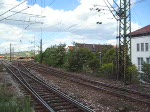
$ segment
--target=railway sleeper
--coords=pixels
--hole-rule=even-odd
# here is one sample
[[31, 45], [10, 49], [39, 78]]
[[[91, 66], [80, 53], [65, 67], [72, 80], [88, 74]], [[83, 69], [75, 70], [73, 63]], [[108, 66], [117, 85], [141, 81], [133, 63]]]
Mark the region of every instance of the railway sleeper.
[[[53, 107], [55, 111], [56, 109], [57, 111], [60, 110], [65, 110], [77, 108], [78, 107], [76, 107], [72, 105], [67, 105], [63, 106], [57, 106]], [[69, 112], [69, 111], [68, 110], [68, 112]]]
[[61, 99], [54, 99], [46, 102], [50, 103], [48, 104], [54, 103], [58, 103], [67, 102], [65, 100]]
[[49, 105], [54, 106], [58, 106], [69, 105], [71, 103], [67, 102], [61, 102], [63, 103], [58, 102], [60, 103], [53, 103]]
[[77, 108], [75, 108], [73, 109], [61, 110], [56, 111], [58, 112], [84, 112], [84, 111]]
[[46, 97], [44, 96], [49, 97], [47, 96], [52, 97], [57, 97], [59, 95], [53, 94], [45, 93], [39, 92], [37, 93], [42, 97]]
[[60, 97], [44, 97], [46, 98], [41, 97], [45, 100], [48, 101], [53, 100], [57, 100], [58, 99], [59, 101]]

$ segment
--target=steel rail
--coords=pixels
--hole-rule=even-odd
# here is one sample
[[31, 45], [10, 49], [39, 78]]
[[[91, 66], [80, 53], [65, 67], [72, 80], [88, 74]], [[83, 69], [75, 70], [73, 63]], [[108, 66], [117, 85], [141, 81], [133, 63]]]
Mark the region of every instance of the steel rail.
[[[94, 81], [89, 79], [85, 79], [81, 77], [72, 75], [73, 74], [66, 73], [62, 71], [56, 71], [56, 70], [49, 67], [48, 67], [41, 65], [38, 64], [39, 66], [48, 68], [54, 70], [53, 72], [62, 74], [72, 78], [73, 77], [77, 79], [81, 80], [95, 84], [102, 85], [110, 88], [119, 89], [119, 90], [134, 94], [138, 94], [145, 97], [150, 98], [150, 95], [148, 94], [147, 94], [133, 90], [123, 87], [124, 88], [120, 87], [119, 87], [108, 84], [102, 82]], [[44, 69], [43, 67], [42, 69]]]
[[[50, 112], [57, 112], [53, 110], [32, 88], [32, 87], [30, 87], [30, 85], [27, 83], [21, 74], [20, 72], [22, 72], [20, 70], [16, 68], [18, 71], [23, 80], [24, 80], [24, 82], [21, 79], [18, 78], [18, 76], [15, 75], [15, 73], [8, 67], [4, 63], [3, 64], [17, 79], [27, 90], [30, 91], [30, 93], [32, 93], [33, 96], [36, 97], [37, 100], [41, 103], [42, 103], [43, 106], [45, 106]], [[15, 68], [15, 67], [13, 66]], [[26, 82], [24, 83], [24, 82]], [[8, 63], [7, 64], [8, 64]], [[25, 83], [26, 83], [26, 84]]]
[[[89, 84], [87, 84], [83, 82], [83, 83], [73, 79], [70, 79], [70, 80], [75, 82], [78, 83], [82, 84], [83, 85], [87, 85], [85, 86], [91, 87], [96, 89], [105, 91], [109, 93], [114, 94], [118, 96], [121, 96], [134, 101], [137, 101], [148, 104], [149, 106], [150, 102], [143, 100], [132, 97], [121, 93], [115, 92], [117, 91], [108, 90], [104, 88], [99, 88], [101, 87], [95, 86], [93, 84], [93, 86]], [[110, 88], [107, 84], [106, 88], [108, 86], [110, 89], [111, 87]], [[57, 70], [53, 71], [53, 72], [57, 72], [56, 71]], [[117, 87], [114, 89], [119, 89]], [[139, 95], [144, 96], [144, 95], [139, 94]], [[150, 97], [148, 95], [145, 97]], [[137, 93], [135, 92], [134, 92], [135, 95]], [[43, 71], [46, 72], [46, 70]], [[61, 77], [60, 74], [59, 77]], [[122, 91], [124, 91], [123, 88]], [[112, 84], [111, 86], [113, 87]], [[129, 93], [131, 93], [134, 94], [131, 92]], [[127, 92], [129, 92], [128, 90]], [[52, 71], [51, 70], [51, 72], [52, 72]], [[48, 71], [48, 73], [49, 73], [49, 72]], [[58, 74], [59, 73], [57, 73], [57, 74]], [[66, 75], [66, 74], [65, 73], [65, 75]], [[64, 78], [64, 75], [63, 76]], [[72, 77], [72, 76], [71, 75], [71, 77]], [[77, 77], [76, 76], [76, 78], [77, 78]]]
[[[34, 76], [34, 78], [30, 75], [26, 73], [21, 70], [19, 71], [24, 74], [30, 78], [31, 79], [32, 79], [37, 82], [41, 84], [47, 88], [55, 93], [56, 93], [61, 97], [65, 99], [67, 101], [68, 101], [69, 104], [69, 101], [72, 106], [73, 106], [73, 105], [78, 108], [78, 109], [83, 111], [86, 112], [95, 112], [95, 111], [86, 106], [79, 102], [71, 98], [65, 94], [61, 92], [52, 86], [51, 86], [47, 84], [43, 81], [38, 78], [35, 78]], [[16, 66], [10, 65], [14, 67]], [[32, 74], [33, 76], [35, 75], [33, 74]]]
[[67, 95], [63, 93], [55, 88], [53, 86], [49, 85], [39, 78], [32, 73], [31, 74], [30, 70], [23, 65], [31, 75], [35, 77], [35, 79], [29, 75], [22, 71], [21, 72], [27, 75], [34, 80], [38, 81], [40, 83], [50, 89], [51, 89], [58, 94], [66, 99], [70, 102], [75, 104], [75, 105], [81, 109], [86, 112], [96, 112], [94, 111], [88, 107], [77, 101], [73, 99]]

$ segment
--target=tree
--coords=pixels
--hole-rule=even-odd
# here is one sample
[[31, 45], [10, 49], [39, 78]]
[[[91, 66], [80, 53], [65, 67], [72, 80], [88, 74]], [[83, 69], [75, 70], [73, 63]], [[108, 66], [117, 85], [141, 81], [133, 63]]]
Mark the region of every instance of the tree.
[[97, 72], [98, 68], [99, 70], [100, 64], [100, 59], [99, 59], [95, 57], [93, 59], [88, 61], [88, 65], [91, 69], [93, 72]]
[[61, 44], [58, 46], [54, 45], [56, 46], [52, 46], [46, 49], [44, 53], [43, 59], [43, 63], [51, 66], [57, 67], [61, 67], [64, 63], [64, 59], [66, 54], [65, 47], [67, 45], [63, 44]]
[[104, 55], [102, 59], [102, 63], [104, 64], [111, 63], [115, 60], [116, 52], [115, 48], [112, 48], [108, 50]]
[[130, 82], [137, 82], [139, 80], [138, 77], [138, 71], [135, 65], [132, 65], [128, 67], [127, 70], [126, 80]]
[[113, 64], [111, 63], [106, 63], [108, 64], [103, 64], [101, 67], [100, 73], [102, 73], [100, 74], [106, 77], [109, 77], [113, 75]]
[[[41, 62], [40, 61], [41, 54], [37, 54], [38, 55], [36, 55], [34, 60], [37, 62]], [[43, 56], [45, 54], [43, 53], [42, 53]]]
[[146, 80], [146, 81], [150, 82], [150, 64], [146, 63], [143, 63], [142, 70], [144, 72], [144, 76]]
[[[97, 59], [96, 58], [96, 57], [92, 52], [87, 49], [83, 48], [79, 49], [73, 51], [69, 51], [66, 56], [67, 56], [66, 59], [64, 66], [67, 70], [75, 72], [76, 70], [76, 72], [80, 72], [84, 70], [82, 69], [87, 69], [89, 66], [91, 70], [95, 71], [97, 69], [95, 69], [99, 64], [100, 61]], [[98, 61], [98, 65], [97, 63]]]
[[107, 51], [113, 48], [113, 46], [111, 45], [103, 45], [102, 49], [101, 50], [101, 55], [102, 59], [103, 57], [106, 53]]

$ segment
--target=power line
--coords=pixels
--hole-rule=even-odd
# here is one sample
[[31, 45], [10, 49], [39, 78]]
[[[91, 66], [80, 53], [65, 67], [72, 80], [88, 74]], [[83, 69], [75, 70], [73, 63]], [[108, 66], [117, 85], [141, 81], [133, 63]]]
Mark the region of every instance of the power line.
[[6, 11], [0, 15], [1, 16], [5, 14], [13, 9], [14, 9], [22, 4], [28, 0], [24, 0], [24, 1], [10, 9]]
[[139, 3], [146, 1], [147, 0], [139, 0], [134, 3], [130, 5], [133, 5]]
[[56, 0], [54, 0], [47, 6], [51, 6]]
[[29, 24], [29, 22], [33, 24], [37, 23], [42, 24], [44, 23], [42, 22], [29, 21], [20, 20], [12, 19], [4, 19], [6, 20], [15, 21], [24, 22], [28, 22]]
[[25, 10], [29, 8], [28, 6], [27, 8], [23, 9], [22, 10], [10, 15], [0, 20], [1, 21], [10, 17], [18, 13], [20, 13], [20, 12]]
[[[45, 16], [37, 15], [28, 13], [20, 12], [18, 13], [23, 14], [35, 16], [41, 18], [47, 17]], [[9, 11], [12, 12], [18, 12], [16, 11]]]

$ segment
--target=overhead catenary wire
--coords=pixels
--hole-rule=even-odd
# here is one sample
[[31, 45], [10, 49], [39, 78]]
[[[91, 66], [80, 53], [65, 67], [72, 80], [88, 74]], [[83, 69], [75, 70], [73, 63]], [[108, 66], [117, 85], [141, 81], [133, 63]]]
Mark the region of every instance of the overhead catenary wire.
[[27, 7], [27, 8], [21, 10], [17, 12], [6, 17], [0, 20], [1, 21], [6, 19], [14, 15], [27, 9], [31, 7]]
[[5, 14], [13, 9], [14, 9], [22, 4], [28, 0], [24, 0], [24, 1], [17, 5], [8, 10], [1, 14], [0, 15], [1, 16]]
[[54, 0], [47, 6], [51, 6], [56, 0]]
[[43, 24], [43, 22], [30, 21], [21, 20], [11, 19], [4, 19], [7, 20], [12, 21], [25, 22], [32, 24], [39, 23], [39, 24]]
[[134, 4], [140, 3], [145, 1], [147, 0], [140, 0], [136, 1], [137, 2], [130, 4], [132, 5], [136, 5]]
[[[20, 12], [20, 14], [23, 14], [30, 15], [34, 17], [34, 16], [36, 17], [43, 18], [47, 16], [37, 15], [28, 13]], [[18, 12], [16, 11], [9, 11], [12, 12]]]
[[[138, 17], [138, 15], [134, 9], [133, 7], [133, 14], [137, 15], [134, 17], [134, 16], [132, 17], [136, 20], [135, 21], [139, 22], [140, 25], [142, 25], [142, 23]], [[145, 29], [141, 31], [142, 36], [146, 36], [143, 34], [147, 31]], [[137, 20], [135, 18], [136, 16]]]
[[115, 12], [116, 10], [111, 6], [113, 5], [111, 5], [108, 0], [107, 1], [108, 2], [106, 3], [107, 2], [104, 0], [105, 3], [108, 8], [116, 20], [118, 20], [118, 19], [113, 12], [108, 5], [108, 4], [106, 4], [109, 3], [109, 4], [114, 10]]

